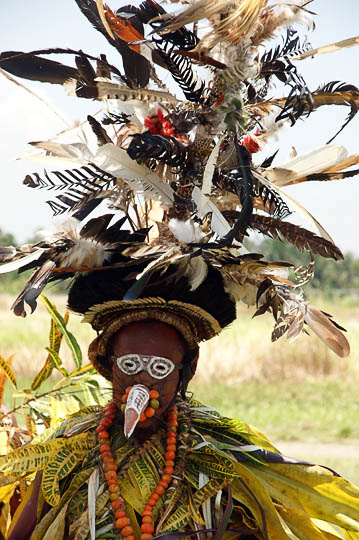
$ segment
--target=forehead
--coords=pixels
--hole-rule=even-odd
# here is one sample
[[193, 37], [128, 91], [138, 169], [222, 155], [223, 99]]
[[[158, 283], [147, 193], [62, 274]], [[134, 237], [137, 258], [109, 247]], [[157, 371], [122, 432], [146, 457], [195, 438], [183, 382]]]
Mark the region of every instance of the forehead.
[[137, 353], [147, 355], [156, 355], [168, 358], [174, 361], [181, 361], [185, 351], [183, 340], [179, 333], [171, 326], [161, 322], [153, 321], [144, 322], [135, 322], [122, 328], [114, 334], [111, 340], [112, 349], [112, 353], [117, 356], [126, 354]]

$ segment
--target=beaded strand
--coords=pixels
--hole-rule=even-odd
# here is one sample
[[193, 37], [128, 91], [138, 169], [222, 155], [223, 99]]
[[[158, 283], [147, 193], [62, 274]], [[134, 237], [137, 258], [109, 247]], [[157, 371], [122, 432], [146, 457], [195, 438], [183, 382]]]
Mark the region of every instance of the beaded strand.
[[[108, 429], [111, 425], [116, 415], [117, 405], [112, 401], [105, 409], [105, 416], [101, 420], [96, 430], [100, 445], [100, 454], [110, 495], [111, 505], [114, 512], [115, 523], [115, 527], [120, 530], [122, 536], [127, 540], [135, 540], [134, 531], [125, 510], [125, 503], [123, 499], [120, 495], [120, 490], [117, 472], [117, 466], [111, 451]], [[165, 459], [165, 467], [161, 478], [147, 502], [141, 515], [141, 535], [140, 540], [152, 540], [155, 528], [153, 522], [153, 509], [160, 497], [164, 494], [172, 480], [174, 469], [174, 462], [176, 455], [176, 450], [178, 419], [178, 410], [176, 404], [169, 409], [167, 425], [168, 425]]]

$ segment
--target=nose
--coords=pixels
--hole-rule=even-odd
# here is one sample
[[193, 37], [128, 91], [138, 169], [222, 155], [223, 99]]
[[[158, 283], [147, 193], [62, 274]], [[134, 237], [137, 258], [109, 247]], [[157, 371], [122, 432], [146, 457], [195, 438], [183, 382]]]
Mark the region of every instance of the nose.
[[153, 378], [149, 375], [147, 371], [142, 371], [137, 374], [132, 378], [135, 379], [134, 384], [141, 384], [151, 389], [152, 388], [154, 387], [155, 383], [158, 383], [158, 380]]

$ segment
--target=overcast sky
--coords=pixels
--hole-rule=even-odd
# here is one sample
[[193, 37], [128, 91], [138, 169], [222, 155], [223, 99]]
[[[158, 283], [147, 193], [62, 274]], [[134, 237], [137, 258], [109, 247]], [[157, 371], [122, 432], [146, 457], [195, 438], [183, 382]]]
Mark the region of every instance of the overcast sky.
[[[43, 201], [49, 198], [49, 193], [31, 190], [21, 185], [25, 175], [42, 168], [30, 161], [17, 159], [31, 149], [26, 142], [47, 139], [66, 128], [66, 124], [41, 102], [0, 75], [0, 126], [1, 180], [2, 185], [1, 198], [0, 227], [3, 231], [13, 232], [20, 241], [24, 241], [39, 227], [47, 228], [51, 220], [51, 210]], [[57, 2], [46, 0], [13, 0], [10, 8], [7, 2], [0, 2], [0, 50], [18, 50], [26, 51], [57, 46], [79, 49], [94, 55], [105, 52], [110, 62], [121, 65], [118, 54], [101, 35], [94, 30], [81, 13], [73, 0], [64, 0]], [[324, 183], [315, 183], [289, 188], [288, 193], [299, 200], [322, 224], [344, 252], [351, 251], [359, 255], [358, 222], [359, 177], [338, 182]], [[323, 145], [339, 128], [349, 112], [349, 108], [339, 107], [323, 107], [320, 111], [313, 113], [309, 119], [282, 133], [279, 141], [272, 143], [270, 151], [280, 148], [280, 158], [274, 163], [278, 165], [287, 158], [293, 145], [299, 154]], [[317, 13], [315, 31], [308, 36], [314, 48], [329, 43], [358, 35], [359, 0], [314, 0], [308, 7]], [[359, 72], [358, 67], [359, 47], [352, 47], [335, 53], [299, 62], [298, 67], [312, 90], [324, 83], [335, 80], [351, 83], [359, 86]], [[99, 109], [100, 104], [66, 96], [64, 90], [58, 86], [22, 80], [25, 85], [54, 106], [69, 124], [85, 119], [86, 115]], [[359, 115], [332, 144], [343, 144], [351, 154], [359, 153]], [[73, 66], [72, 57], [62, 56], [58, 60]], [[109, 6], [118, 7], [122, 4], [111, 1]], [[294, 217], [294, 222], [303, 223]], [[304, 27], [297, 27], [304, 33]]]

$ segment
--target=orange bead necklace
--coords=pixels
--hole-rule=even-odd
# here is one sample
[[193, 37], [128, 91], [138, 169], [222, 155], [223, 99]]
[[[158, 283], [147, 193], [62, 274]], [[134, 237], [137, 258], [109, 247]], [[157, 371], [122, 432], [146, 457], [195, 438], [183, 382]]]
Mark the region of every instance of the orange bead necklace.
[[[120, 494], [120, 489], [117, 474], [117, 467], [111, 451], [108, 429], [116, 416], [117, 405], [112, 401], [105, 407], [105, 415], [96, 429], [100, 445], [100, 453], [110, 494], [111, 505], [114, 512], [115, 523], [115, 527], [120, 530], [122, 536], [127, 540], [135, 540], [134, 531], [125, 510], [125, 503]], [[169, 409], [167, 425], [168, 424], [166, 449], [165, 458], [165, 467], [161, 478], [147, 502], [142, 513], [141, 534], [140, 540], [152, 540], [154, 531], [153, 516], [153, 510], [158, 500], [165, 492], [172, 480], [174, 468], [174, 460], [176, 456], [176, 450], [178, 419], [178, 410], [176, 404]]]

